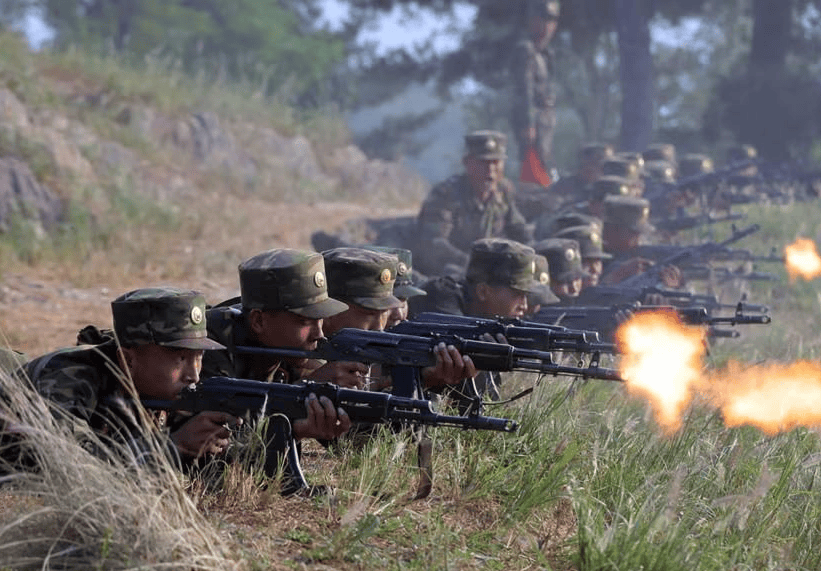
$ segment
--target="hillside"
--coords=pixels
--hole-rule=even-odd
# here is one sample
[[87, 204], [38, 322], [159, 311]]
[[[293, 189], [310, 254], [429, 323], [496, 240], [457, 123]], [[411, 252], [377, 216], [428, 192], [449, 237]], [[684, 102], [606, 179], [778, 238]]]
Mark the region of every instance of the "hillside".
[[302, 117], [277, 100], [263, 97], [248, 86], [219, 84], [206, 78], [188, 78], [162, 62], [148, 62], [136, 69], [114, 59], [78, 54], [30, 53], [18, 37], [0, 36], [0, 209], [2, 276], [0, 288], [1, 332], [10, 346], [34, 355], [74, 342], [74, 333], [86, 323], [106, 323], [109, 301], [128, 289], [161, 283], [201, 289], [214, 303], [236, 292], [236, 264], [263, 249], [286, 246], [308, 249], [310, 232], [321, 227], [331, 230], [351, 217], [412, 212], [428, 187], [420, 175], [399, 164], [370, 160], [351, 143], [340, 118], [330, 111]]

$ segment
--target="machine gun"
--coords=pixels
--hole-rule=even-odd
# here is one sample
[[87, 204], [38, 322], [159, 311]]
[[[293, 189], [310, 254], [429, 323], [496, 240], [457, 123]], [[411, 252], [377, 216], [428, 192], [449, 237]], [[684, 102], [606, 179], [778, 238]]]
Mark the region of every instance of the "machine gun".
[[493, 371], [521, 371], [552, 375], [563, 374], [582, 377], [616, 381], [623, 381], [617, 370], [598, 367], [598, 359], [593, 359], [587, 368], [561, 365], [554, 362], [549, 352], [515, 347], [508, 344], [467, 339], [454, 335], [443, 335], [417, 336], [377, 331], [343, 328], [328, 338], [321, 339], [316, 349], [311, 351], [291, 348], [281, 348], [236, 346], [230, 349], [238, 353], [333, 361], [355, 361], [369, 364], [381, 363], [392, 376], [393, 395], [410, 398], [423, 394], [420, 369], [436, 365], [435, 348], [442, 342], [455, 347], [462, 355], [470, 357], [478, 370]]
[[455, 336], [466, 339], [480, 340], [486, 335], [496, 336], [503, 335], [509, 344], [515, 347], [545, 351], [568, 351], [580, 353], [613, 353], [615, 348], [612, 344], [599, 342], [598, 332], [572, 329], [542, 323], [517, 320], [491, 319], [462, 316], [431, 312], [423, 312], [392, 327], [389, 332], [423, 336]]
[[[517, 429], [517, 423], [509, 419], [481, 416], [476, 411], [464, 416], [441, 415], [434, 411], [430, 401], [397, 397], [387, 393], [345, 389], [329, 383], [307, 382], [293, 385], [224, 377], [212, 377], [201, 381], [193, 388], [183, 390], [178, 398], [173, 400], [142, 400], [143, 405], [150, 409], [175, 410], [194, 414], [206, 411], [219, 411], [250, 420], [280, 415], [291, 421], [307, 417], [306, 402], [310, 394], [330, 399], [335, 408], [341, 407], [354, 422], [456, 427], [465, 429], [490, 430], [510, 433]], [[308, 487], [300, 464], [296, 445], [289, 430], [279, 425], [269, 450], [285, 456], [285, 474], [288, 480], [284, 482], [283, 493], [288, 495]], [[280, 462], [265, 458], [274, 473]]]
[[780, 278], [776, 275], [768, 272], [736, 270], [724, 267], [712, 267], [708, 265], [698, 265], [682, 268], [682, 273], [686, 280], [701, 281], [727, 282], [732, 280], [751, 281], [778, 281]]

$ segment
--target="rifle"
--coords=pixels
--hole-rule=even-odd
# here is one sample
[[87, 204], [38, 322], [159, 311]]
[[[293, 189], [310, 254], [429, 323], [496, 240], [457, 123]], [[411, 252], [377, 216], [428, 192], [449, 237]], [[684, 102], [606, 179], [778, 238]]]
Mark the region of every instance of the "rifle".
[[[465, 416], [442, 415], [435, 412], [430, 401], [397, 397], [387, 393], [344, 389], [328, 383], [307, 382], [293, 385], [224, 377], [212, 377], [201, 381], [193, 388], [183, 390], [178, 398], [173, 400], [148, 399], [141, 401], [146, 408], [183, 411], [195, 414], [206, 411], [221, 411], [234, 416], [249, 419], [282, 414], [291, 421], [307, 417], [305, 402], [311, 393], [329, 398], [335, 407], [342, 407], [353, 422], [387, 424], [393, 423], [456, 427], [465, 429], [490, 430], [510, 433], [517, 429], [517, 423], [509, 419], [481, 416], [476, 410]], [[288, 495], [307, 487], [293, 437], [287, 430], [277, 430], [271, 448], [285, 455], [286, 471], [289, 481], [285, 482], [283, 494]], [[274, 464], [266, 458], [266, 464]]]
[[699, 265], [682, 268], [682, 274], [688, 280], [725, 282], [734, 280], [755, 281], [778, 281], [780, 278], [774, 274], [766, 272], [733, 270], [725, 267], [711, 267], [707, 265]]
[[644, 272], [622, 281], [617, 285], [627, 288], [641, 288], [657, 285], [661, 271], [665, 267], [671, 265], [680, 265], [684, 263], [696, 263], [710, 259], [712, 255], [724, 250], [730, 245], [760, 230], [760, 225], [753, 224], [739, 231], [733, 224], [732, 234], [728, 239], [717, 243], [711, 241], [696, 245], [686, 246], [664, 258]]
[[440, 335], [449, 336], [454, 335], [465, 339], [480, 340], [485, 335], [503, 335], [509, 344], [515, 347], [545, 351], [569, 351], [581, 353], [614, 352], [615, 348], [612, 344], [600, 342], [597, 332], [571, 329], [564, 327], [535, 322], [529, 323], [519, 320], [513, 322], [496, 319], [460, 316], [430, 312], [423, 312], [392, 327], [389, 332], [427, 337]]
[[[657, 286], [635, 287], [624, 287], [620, 284], [611, 286], [595, 286], [583, 289], [578, 299], [580, 303], [595, 305], [603, 303], [620, 304], [640, 302], [650, 295], [657, 295], [663, 297], [667, 303], [678, 308], [701, 306], [705, 307], [710, 314], [717, 310], [738, 308], [736, 303], [730, 304], [721, 303], [716, 296], [709, 294], [698, 294], [685, 291], [662, 288]], [[770, 310], [767, 306], [747, 303], [746, 297], [741, 300], [744, 309], [751, 312], [765, 314]]]
[[730, 213], [719, 216], [708, 213], [689, 215], [680, 213], [676, 216], [653, 220], [653, 225], [659, 230], [670, 232], [675, 232], [723, 222], [738, 221], [746, 218], [746, 214], [738, 213]]
[[392, 393], [397, 396], [410, 397], [423, 394], [420, 370], [436, 364], [435, 348], [442, 342], [455, 347], [462, 355], [469, 356], [478, 370], [493, 371], [521, 371], [552, 375], [565, 374], [585, 378], [593, 378], [624, 382], [617, 370], [598, 367], [598, 359], [594, 357], [588, 367], [574, 367], [554, 363], [550, 352], [515, 347], [508, 344], [467, 339], [454, 335], [417, 336], [377, 331], [343, 328], [328, 338], [320, 340], [316, 349], [312, 351], [289, 348], [235, 346], [231, 350], [241, 353], [305, 359], [320, 359], [328, 361], [355, 361], [365, 363], [380, 363], [387, 366], [393, 381]]
[[762, 313], [751, 314], [745, 312], [746, 306], [740, 302], [735, 308], [735, 313], [731, 316], [712, 316], [706, 307], [700, 306], [678, 307], [672, 305], [660, 306], [645, 305], [635, 302], [607, 306], [571, 307], [547, 307], [542, 309], [534, 316], [534, 320], [568, 323], [581, 327], [595, 327], [608, 338], [619, 324], [617, 314], [623, 312], [627, 314], [658, 311], [675, 312], [684, 324], [710, 327], [708, 335], [715, 337], [737, 337], [737, 333], [730, 330], [714, 328], [718, 325], [736, 325], [769, 324], [771, 320], [770, 316]]

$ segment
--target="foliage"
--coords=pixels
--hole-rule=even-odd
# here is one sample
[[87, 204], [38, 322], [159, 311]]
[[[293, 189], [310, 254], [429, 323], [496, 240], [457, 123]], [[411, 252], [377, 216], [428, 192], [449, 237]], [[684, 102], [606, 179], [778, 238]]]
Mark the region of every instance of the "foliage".
[[287, 86], [296, 96], [312, 89], [314, 98], [321, 96], [317, 91], [334, 66], [340, 63], [344, 55], [342, 42], [329, 33], [301, 26], [298, 15], [276, 0], [239, 0], [229, 3], [205, 0], [95, 0], [87, 2], [76, 0], [40, 0], [47, 21], [56, 31], [55, 45], [65, 48], [74, 44], [97, 50], [109, 47], [137, 61], [149, 54], [178, 59], [189, 72], [203, 67], [237, 79], [249, 79], [265, 86], [268, 94]]

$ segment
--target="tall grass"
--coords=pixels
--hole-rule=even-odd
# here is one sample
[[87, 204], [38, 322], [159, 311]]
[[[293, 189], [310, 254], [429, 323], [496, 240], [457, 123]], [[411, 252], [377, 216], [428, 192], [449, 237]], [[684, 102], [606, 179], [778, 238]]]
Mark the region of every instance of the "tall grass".
[[[160, 454], [152, 469], [135, 467], [135, 457], [122, 448], [122, 455], [109, 455], [104, 459], [88, 452], [87, 446], [107, 446], [89, 434], [84, 435], [85, 448], [77, 439], [76, 428], [54, 420], [46, 402], [27, 386], [27, 382], [4, 372], [0, 374], [0, 388], [7, 399], [2, 403], [2, 417], [6, 427], [24, 435], [25, 447], [39, 469], [21, 472], [6, 467], [0, 492], [4, 514], [0, 528], [0, 569], [230, 569], [235, 567], [222, 540], [198, 511], [184, 489], [182, 480]], [[160, 450], [161, 444], [154, 442], [155, 450]]]

